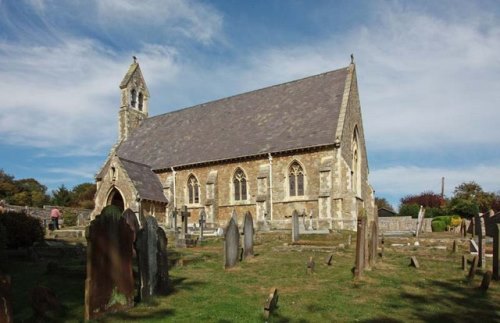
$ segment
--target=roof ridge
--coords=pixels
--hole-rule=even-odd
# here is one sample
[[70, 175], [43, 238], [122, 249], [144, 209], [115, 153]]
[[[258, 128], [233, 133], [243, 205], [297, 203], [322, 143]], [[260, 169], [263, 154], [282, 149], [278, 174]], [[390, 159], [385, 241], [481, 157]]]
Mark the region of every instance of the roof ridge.
[[149, 169], [153, 170], [151, 169], [153, 168], [149, 165], [135, 161], [128, 159], [118, 156], [117, 157], [122, 161], [124, 161], [132, 163], [137, 165], [149, 167]]
[[237, 94], [222, 98], [217, 99], [186, 107], [178, 109], [173, 111], [167, 112], [154, 116], [148, 118], [143, 121], [145, 121], [159, 117], [184, 111], [189, 109], [200, 108], [206, 105], [215, 103], [238, 97], [252, 93], [290, 84], [295, 83], [309, 79], [320, 77], [347, 69], [349, 66], [313, 75], [290, 81], [283, 83], [276, 84], [269, 86]]

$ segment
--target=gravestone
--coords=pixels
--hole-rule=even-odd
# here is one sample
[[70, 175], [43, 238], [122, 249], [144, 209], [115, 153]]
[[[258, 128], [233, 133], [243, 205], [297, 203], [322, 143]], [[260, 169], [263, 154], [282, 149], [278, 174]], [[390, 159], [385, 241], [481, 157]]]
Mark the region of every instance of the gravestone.
[[250, 257], [254, 257], [253, 244], [254, 234], [253, 219], [251, 213], [247, 211], [245, 214], [244, 221], [243, 233], [244, 237], [244, 258]]
[[200, 244], [202, 240], [203, 242], [204, 228], [206, 221], [206, 214], [204, 209], [203, 208], [200, 212], [199, 217], [200, 233], [199, 238]]
[[471, 239], [469, 240], [470, 244], [470, 253], [477, 254], [478, 254], [479, 248], [475, 240]]
[[277, 288], [271, 288], [269, 295], [264, 306], [264, 319], [268, 319], [274, 310], [277, 306], [278, 300], [278, 292]]
[[169, 286], [168, 285], [169, 278], [168, 273], [168, 256], [167, 252], [168, 240], [164, 230], [160, 227], [158, 227], [157, 232], [157, 238], [158, 236], [157, 245], [157, 280], [156, 293], [162, 295], [166, 295], [168, 291]]
[[483, 232], [484, 226], [484, 219], [482, 216], [476, 221], [478, 229], [477, 232], [476, 230], [478, 237], [478, 245], [479, 249], [478, 256], [479, 254], [478, 261], [478, 267], [483, 269], [486, 265], [485, 250], [485, 243], [484, 230]]
[[417, 259], [416, 256], [412, 256], [410, 260], [410, 266], [412, 266], [416, 268], [417, 269], [421, 268], [420, 267]]
[[327, 266], [331, 266], [333, 262], [333, 254], [330, 254], [326, 259], [325, 263], [326, 263]]
[[171, 215], [173, 219], [173, 227], [175, 236], [176, 238], [178, 233], [177, 228], [177, 222], [178, 210], [175, 208], [174, 208]]
[[0, 273], [0, 322], [13, 322], [13, 318], [12, 295], [11, 280], [10, 276], [6, 275]]
[[235, 209], [233, 209], [231, 215], [231, 219], [232, 217], [237, 225], [238, 223], [237, 214]]
[[420, 207], [417, 219], [416, 237], [418, 238], [418, 236], [421, 230], [423, 223], [425, 214], [425, 210], [422, 205]]
[[477, 269], [478, 261], [478, 257], [476, 256], [474, 256], [472, 261], [471, 266], [469, 270], [468, 276], [468, 280], [471, 281], [473, 280]]
[[381, 250], [380, 257], [383, 258], [384, 254], [385, 243], [385, 239], [384, 234], [382, 234], [381, 241]]
[[453, 242], [452, 251], [453, 253], [457, 253], [458, 249], [458, 247], [457, 240], [454, 240]]
[[55, 321], [59, 317], [61, 313], [62, 305], [58, 298], [53, 290], [44, 286], [38, 286], [34, 287], [31, 291], [31, 304], [34, 316], [34, 322]]
[[238, 260], [238, 255], [240, 247], [240, 237], [238, 227], [233, 217], [232, 216], [229, 222], [224, 231], [225, 232], [224, 243], [224, 268], [229, 268], [233, 267], [237, 264]]
[[299, 239], [299, 218], [298, 213], [295, 209], [292, 214], [292, 243], [295, 242], [297, 242]]
[[137, 236], [137, 234], [140, 229], [140, 224], [135, 212], [128, 208], [123, 212], [122, 216], [133, 232], [133, 241], [135, 241]]
[[498, 223], [494, 226], [493, 247], [493, 278], [496, 280], [500, 280], [500, 224]]
[[365, 265], [365, 235], [366, 221], [366, 217], [357, 218], [357, 234], [356, 249], [356, 253], [354, 273], [355, 278], [359, 278], [362, 276]]
[[86, 236], [87, 240], [87, 274], [85, 282], [85, 298], [84, 319], [88, 320], [96, 318], [107, 312], [123, 310], [133, 306], [134, 290], [134, 280], [132, 272], [133, 233], [126, 221], [121, 215], [121, 211], [115, 206], [110, 205], [104, 208], [101, 213], [93, 220], [88, 228]]
[[461, 237], [465, 238], [467, 234], [466, 221], [465, 219], [462, 219], [460, 229], [460, 233]]
[[487, 291], [491, 282], [492, 276], [492, 271], [486, 271], [483, 276], [482, 283], [481, 281], [480, 289], [485, 292]]
[[315, 263], [312, 256], [308, 259], [306, 273], [311, 274], [313, 274], [315, 269]]
[[158, 229], [158, 224], [155, 218], [149, 215], [145, 217], [143, 228], [137, 233], [136, 250], [138, 258], [139, 276], [139, 298], [141, 301], [145, 300], [154, 295], [157, 284], [157, 274], [158, 270], [157, 257], [157, 253], [158, 237], [157, 233]]
[[467, 259], [465, 255], [462, 255], [462, 270], [465, 271], [466, 269]]
[[190, 211], [189, 213], [186, 205], [184, 205], [181, 210], [180, 214], [182, 221], [182, 225], [180, 233], [177, 238], [176, 245], [176, 247], [181, 248], [185, 248], [187, 247], [186, 238], [187, 240], [188, 224], [188, 219], [190, 216]]
[[371, 266], [374, 266], [376, 262], [378, 245], [378, 228], [377, 221], [373, 221], [371, 227], [371, 236], [370, 251], [369, 255], [370, 263]]

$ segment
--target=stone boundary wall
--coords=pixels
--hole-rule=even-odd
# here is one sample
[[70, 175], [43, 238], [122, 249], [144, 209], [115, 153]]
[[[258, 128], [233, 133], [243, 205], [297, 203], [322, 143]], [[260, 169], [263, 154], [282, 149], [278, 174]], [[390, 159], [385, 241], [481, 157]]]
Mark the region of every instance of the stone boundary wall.
[[[51, 220], [50, 217], [50, 213], [51, 209], [56, 206], [45, 205], [41, 208], [6, 204], [5, 207], [5, 211], [10, 211], [23, 212], [31, 216], [36, 217], [41, 219], [44, 226], [47, 228]], [[60, 224], [64, 224], [64, 214], [69, 212], [77, 214], [77, 226], [85, 226], [89, 224], [90, 220], [90, 213], [93, 211], [89, 209], [85, 209], [70, 207], [63, 207], [57, 206], [62, 212], [62, 218], [59, 222]]]
[[[393, 217], [379, 217], [378, 219], [379, 229], [379, 233], [389, 232], [394, 231], [416, 231], [417, 222], [417, 218], [413, 218], [410, 216], [397, 216]], [[432, 218], [424, 218], [424, 221], [422, 225], [422, 232], [432, 232], [431, 224]]]

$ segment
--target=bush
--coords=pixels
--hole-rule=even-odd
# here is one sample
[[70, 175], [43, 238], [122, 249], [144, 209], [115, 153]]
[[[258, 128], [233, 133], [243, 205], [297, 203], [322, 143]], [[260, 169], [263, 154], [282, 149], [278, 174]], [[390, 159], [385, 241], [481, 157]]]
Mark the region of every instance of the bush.
[[445, 222], [443, 221], [433, 221], [431, 222], [432, 232], [444, 232], [446, 230], [447, 226]]
[[6, 212], [0, 216], [0, 224], [4, 226], [6, 230], [6, 244], [8, 248], [31, 247], [35, 241], [43, 241], [45, 232], [40, 219], [33, 217], [21, 212]]
[[454, 227], [460, 226], [462, 222], [462, 218], [460, 216], [456, 215], [452, 216], [451, 217], [451, 226]]
[[433, 218], [446, 215], [446, 211], [444, 209], [437, 207], [433, 207], [429, 208], [426, 208], [425, 218]]
[[402, 204], [399, 211], [399, 215], [402, 216], [411, 216], [412, 218], [416, 218], [418, 217], [418, 213], [420, 209], [420, 206], [417, 204]]
[[76, 226], [77, 224], [78, 214], [70, 211], [65, 210], [63, 213], [63, 217], [62, 217], [64, 222], [63, 222], [65, 227]]
[[441, 222], [445, 223], [446, 226], [450, 226], [451, 224], [451, 216], [440, 216], [433, 218], [432, 223], [436, 221], [437, 222], [441, 221]]

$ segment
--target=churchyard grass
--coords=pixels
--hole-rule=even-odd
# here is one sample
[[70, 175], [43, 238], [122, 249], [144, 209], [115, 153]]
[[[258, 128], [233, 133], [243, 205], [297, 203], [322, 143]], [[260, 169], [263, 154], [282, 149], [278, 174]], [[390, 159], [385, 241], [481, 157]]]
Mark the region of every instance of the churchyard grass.
[[[341, 243], [346, 244], [348, 232], [319, 236], [300, 236], [301, 240], [318, 241], [318, 246], [306, 245], [284, 245], [290, 243], [290, 233], [257, 235], [254, 249], [255, 257], [246, 260], [227, 270], [223, 270], [222, 239], [210, 239], [200, 248], [170, 249], [170, 260], [179, 264], [170, 269], [172, 288], [169, 295], [155, 298], [128, 311], [105, 316], [100, 322], [142, 321], [148, 322], [263, 322], [263, 307], [271, 287], [277, 287], [279, 295], [278, 307], [270, 317], [269, 322], [385, 322], [457, 322], [476, 321], [491, 322], [500, 320], [500, 283], [493, 281], [486, 293], [479, 290], [482, 274], [478, 274], [470, 284], [466, 279], [467, 272], [461, 269], [461, 256], [468, 246], [465, 241], [461, 242], [457, 253], [451, 252], [454, 235], [441, 234], [433, 241], [426, 235], [422, 236], [420, 248], [413, 246], [414, 238], [400, 238], [386, 237], [384, 257], [370, 270], [365, 270], [362, 280], [354, 280], [350, 269], [354, 266], [355, 234], [350, 248], [326, 249], [325, 245], [337, 247]], [[10, 262], [17, 272], [13, 272], [15, 317], [20, 321], [28, 317], [30, 313], [27, 290], [40, 280], [53, 287], [66, 308], [63, 321], [81, 321], [83, 317], [84, 280], [76, 277], [57, 277], [45, 275], [41, 265], [27, 266]], [[311, 255], [316, 263], [314, 274], [307, 274], [306, 264]], [[411, 256], [416, 256], [420, 264], [419, 270], [409, 266]], [[329, 254], [333, 254], [333, 266], [327, 266], [324, 261]], [[438, 245], [447, 245], [447, 250], [431, 248]], [[406, 246], [391, 247], [391, 243], [402, 243]], [[491, 257], [486, 260], [491, 267]]]

